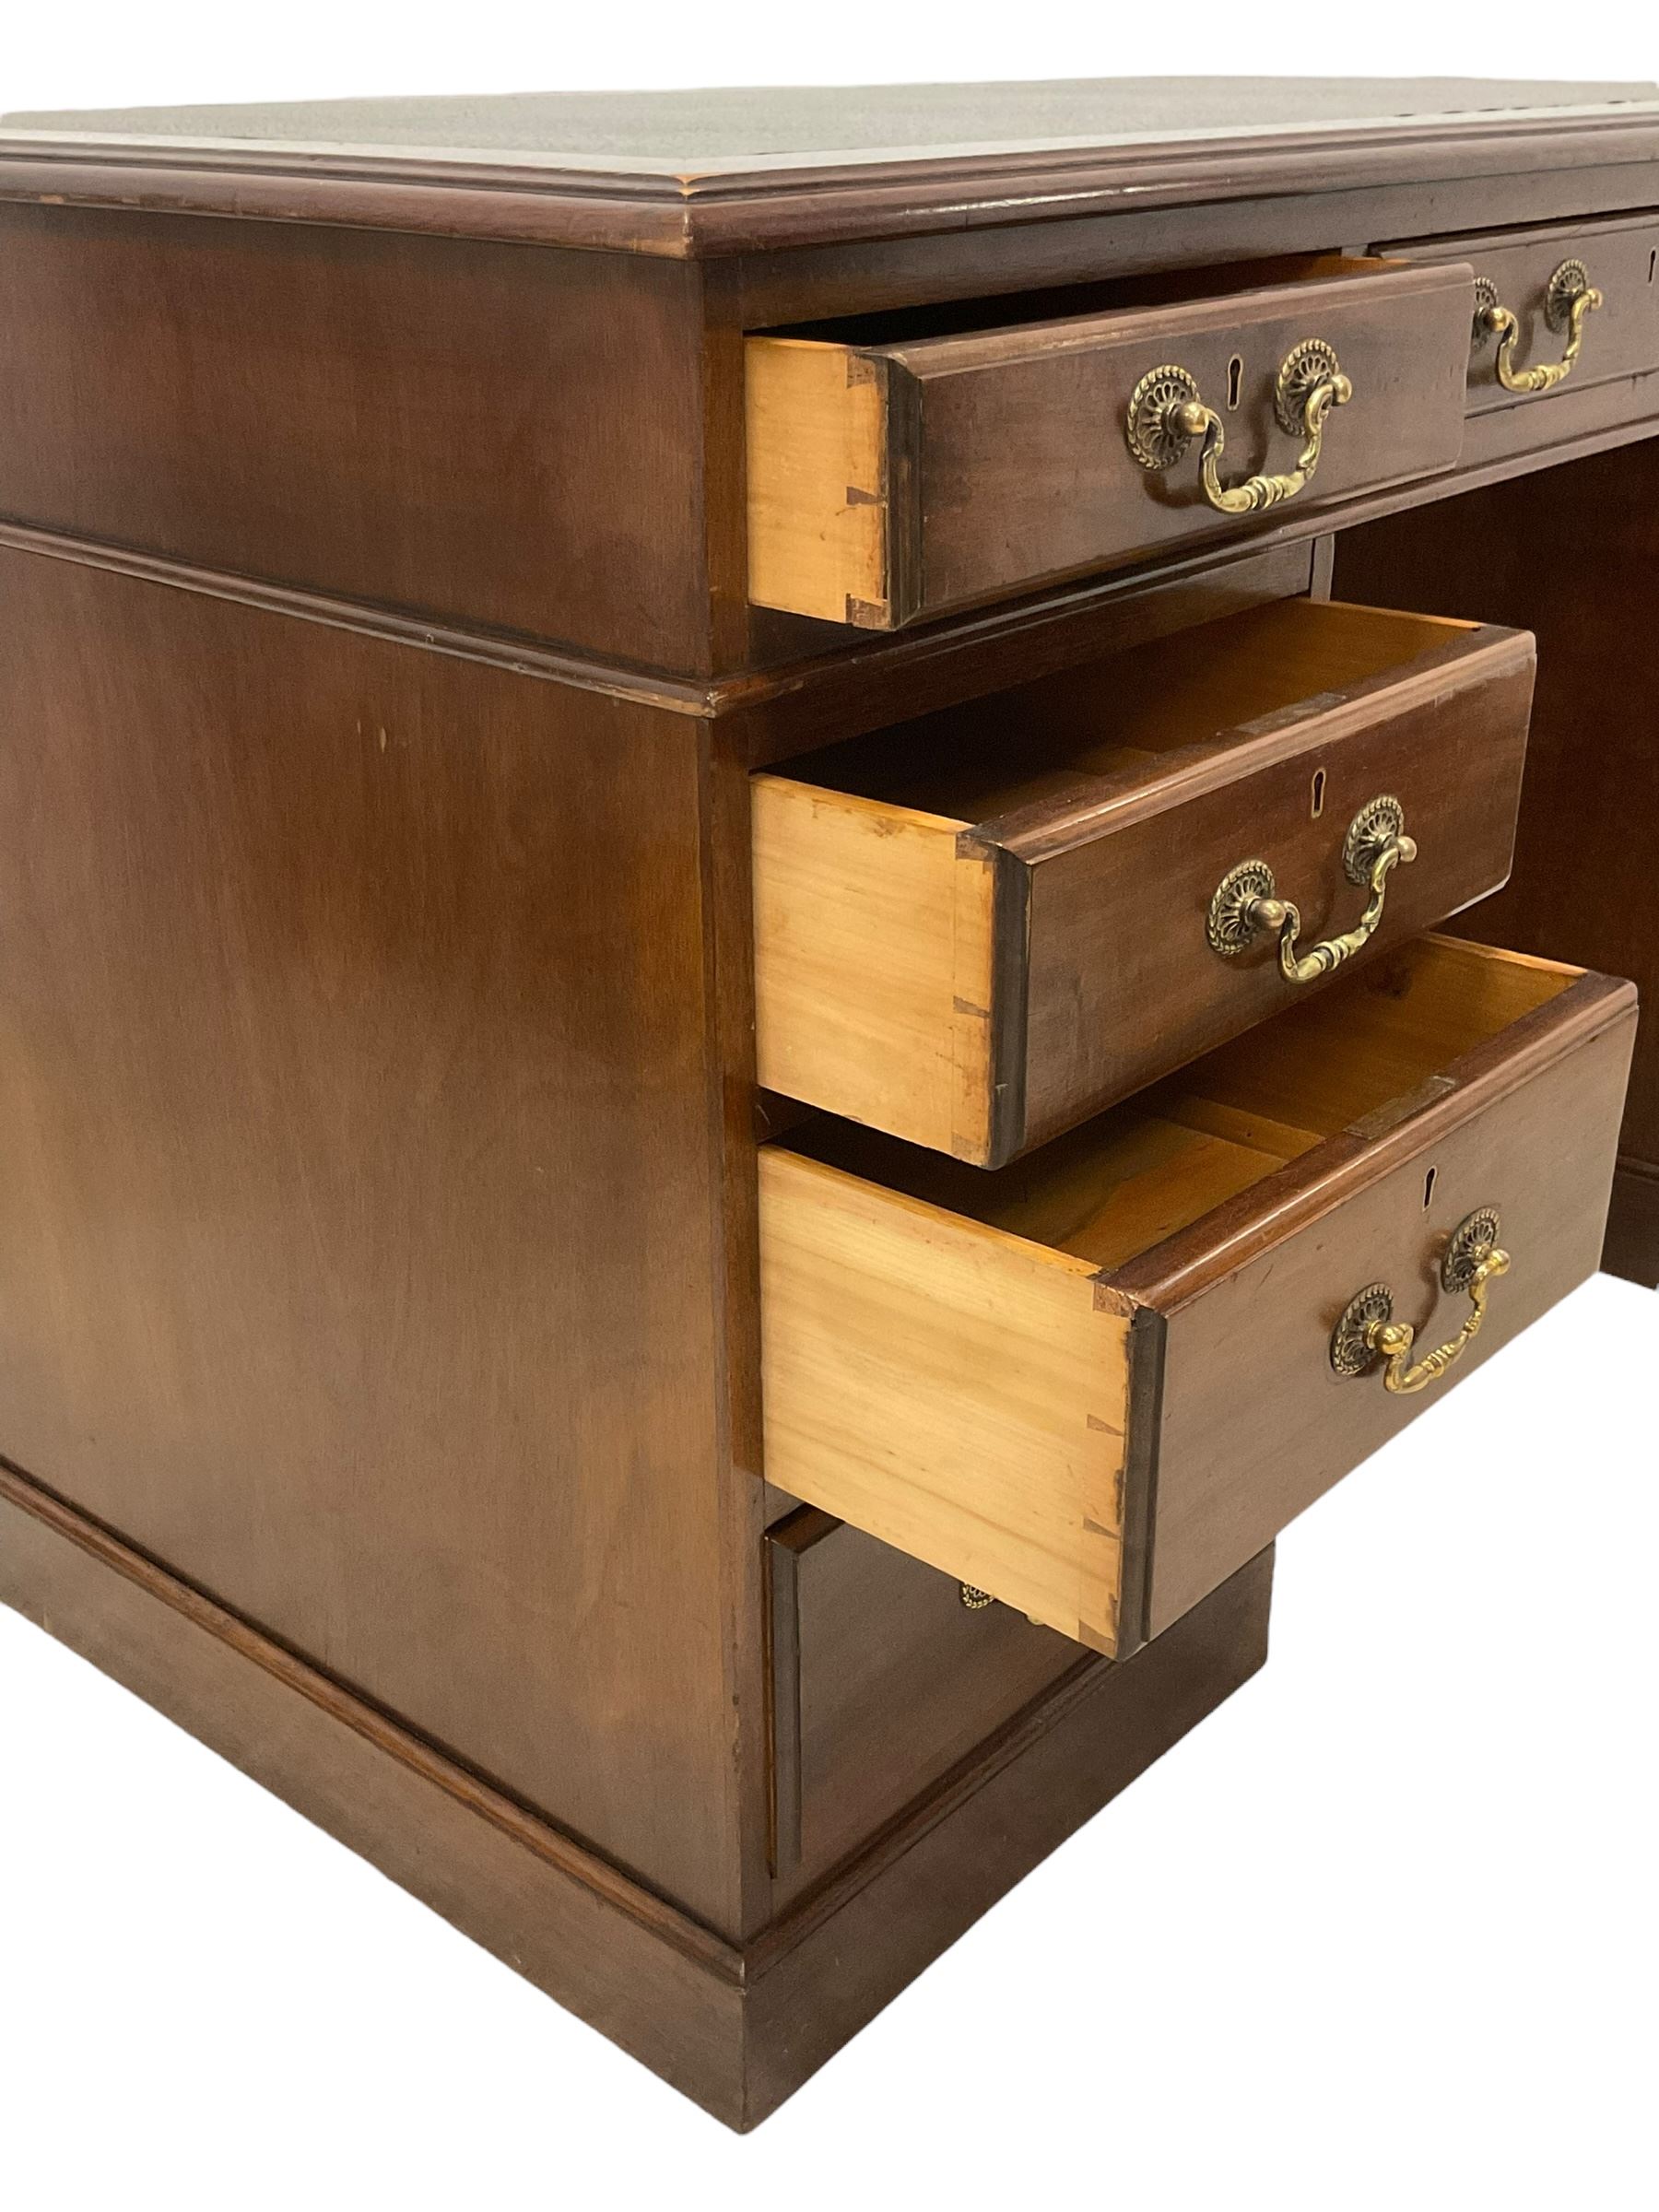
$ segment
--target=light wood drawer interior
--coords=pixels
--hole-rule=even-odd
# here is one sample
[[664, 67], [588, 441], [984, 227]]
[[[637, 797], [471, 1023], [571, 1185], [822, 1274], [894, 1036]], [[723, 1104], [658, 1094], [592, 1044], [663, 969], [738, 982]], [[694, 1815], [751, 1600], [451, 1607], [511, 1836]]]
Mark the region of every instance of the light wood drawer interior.
[[[761, 1150], [760, 1170], [765, 1451], [768, 1477], [793, 1493], [1093, 1646], [1121, 1654], [1186, 1610], [1401, 1425], [1596, 1267], [1636, 1012], [1630, 986], [1447, 938], [1424, 938], [1211, 1055], [1166, 1085], [994, 1174], [841, 1124], [820, 1123]], [[1423, 1348], [1454, 1338], [1471, 1307], [1439, 1274], [1453, 1230], [1491, 1208], [1512, 1265], [1492, 1287], [1486, 1327], [1435, 1390], [1393, 1396], [1380, 1373], [1338, 1374], [1331, 1360], [1332, 1332], [1355, 1293], [1381, 1279]]]
[[1254, 526], [1251, 516], [1217, 511], [1200, 487], [1201, 439], [1129, 437], [1137, 401], [1163, 418], [1167, 371], [1179, 370], [1215, 415], [1225, 449], [1217, 462], [1222, 489], [1255, 473], [1292, 473], [1310, 432], [1304, 410], [1311, 342], [1326, 348], [1352, 392], [1325, 419], [1316, 472], [1296, 495], [1310, 506], [1452, 466], [1459, 453], [1473, 291], [1470, 271], [1448, 265], [1313, 258], [1209, 275], [1187, 272], [1099, 288], [1088, 312], [1042, 300], [878, 316], [807, 332], [757, 334], [746, 341], [748, 591], [753, 602], [829, 620], [887, 629], [1069, 575]]
[[752, 782], [759, 1079], [766, 1088], [982, 1166], [1001, 1164], [1292, 1003], [1302, 987], [1286, 981], [1271, 935], [1223, 958], [1209, 940], [1209, 912], [1221, 881], [1251, 858], [1269, 864], [1280, 896], [1298, 904], [1302, 947], [1356, 926], [1367, 904], [1363, 868], [1351, 865], [1348, 831], [1381, 797], [1396, 800], [1418, 853], [1386, 879], [1386, 903], [1361, 960], [1434, 924], [1501, 885], [1511, 867], [1535, 670], [1526, 634], [1298, 598], [1243, 612], [1041, 683], [834, 747]]

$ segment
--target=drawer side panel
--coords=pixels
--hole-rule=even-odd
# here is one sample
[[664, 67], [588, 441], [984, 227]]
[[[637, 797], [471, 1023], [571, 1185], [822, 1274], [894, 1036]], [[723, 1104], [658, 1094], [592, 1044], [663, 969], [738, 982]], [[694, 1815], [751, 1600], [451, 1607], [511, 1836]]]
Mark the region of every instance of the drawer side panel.
[[766, 1476], [774, 1485], [1100, 1651], [1116, 1648], [1129, 1323], [1097, 1307], [1094, 1268], [771, 1146], [759, 1155]]
[[888, 488], [885, 366], [839, 346], [795, 339], [750, 339], [746, 347], [746, 418], [749, 597], [756, 603], [835, 622], [886, 628], [888, 620]]
[[763, 1087], [941, 1150], [982, 1160], [990, 1144], [994, 877], [989, 857], [959, 853], [958, 825], [939, 818], [781, 778], [761, 776], [751, 783], [758, 1076]]

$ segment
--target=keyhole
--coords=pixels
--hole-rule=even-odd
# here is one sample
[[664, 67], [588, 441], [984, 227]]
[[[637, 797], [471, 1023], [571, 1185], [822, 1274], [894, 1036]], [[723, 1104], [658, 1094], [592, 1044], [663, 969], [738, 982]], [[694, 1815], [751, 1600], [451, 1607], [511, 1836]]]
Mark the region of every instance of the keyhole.
[[1243, 364], [1241, 357], [1235, 355], [1230, 361], [1228, 371], [1227, 405], [1230, 411], [1237, 409], [1240, 402]]
[[1311, 798], [1311, 818], [1317, 820], [1323, 814], [1325, 794], [1326, 771], [1320, 768], [1312, 777]]
[[1431, 1206], [1438, 1172], [1437, 1167], [1431, 1166], [1427, 1172], [1424, 1184], [1423, 1209], [1426, 1213]]

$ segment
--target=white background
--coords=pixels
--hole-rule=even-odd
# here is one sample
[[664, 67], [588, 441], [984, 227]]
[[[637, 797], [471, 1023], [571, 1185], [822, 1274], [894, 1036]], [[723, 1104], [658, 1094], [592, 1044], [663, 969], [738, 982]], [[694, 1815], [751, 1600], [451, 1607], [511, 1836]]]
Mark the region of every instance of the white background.
[[[1282, 1539], [1269, 1667], [1044, 1865], [751, 2138], [734, 2138], [339, 1847], [44, 1636], [0, 1609], [0, 2203], [12, 2212], [529, 2206], [1018, 2204], [1364, 2212], [1369, 2206], [1650, 2212], [1655, 2202], [1655, 1563], [1659, 1559], [1659, 1308], [1652, 1295], [1602, 1277], [1461, 1386]], [[1255, 7], [1188, 0], [1172, 8], [653, 6], [565, 11], [483, 5], [161, 6], [10, 11], [0, 42], [0, 108], [410, 91], [1108, 74], [1121, 67], [1656, 78], [1659, 32], [1646, 8]]]

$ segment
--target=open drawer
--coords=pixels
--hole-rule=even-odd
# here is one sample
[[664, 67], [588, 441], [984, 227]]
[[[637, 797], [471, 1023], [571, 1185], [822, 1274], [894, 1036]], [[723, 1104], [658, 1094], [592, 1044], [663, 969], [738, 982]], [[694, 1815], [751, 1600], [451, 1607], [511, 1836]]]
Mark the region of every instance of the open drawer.
[[1069, 575], [1234, 533], [1290, 497], [1311, 507], [1452, 466], [1460, 453], [1474, 278], [1469, 267], [1331, 257], [1204, 276], [1188, 272], [1115, 286], [1100, 312], [1055, 314], [1051, 302], [1017, 322], [1006, 302], [979, 307], [980, 325], [963, 327], [960, 311], [879, 316], [804, 335], [758, 335], [746, 341], [748, 594], [756, 604], [885, 629]]
[[762, 1149], [759, 1165], [766, 1475], [774, 1484], [1099, 1650], [1122, 1654], [1185, 1612], [1434, 1397], [1597, 1267], [1637, 1009], [1630, 984], [1432, 936], [1419, 940], [1016, 1165], [989, 1175], [847, 1124], [818, 1124]]
[[[1295, 599], [1240, 614], [959, 711], [841, 745], [752, 781], [758, 1069], [764, 1087], [982, 1166], [1002, 1164], [1288, 1006], [1340, 965], [1419, 933], [1502, 885], [1511, 867], [1535, 670], [1532, 639], [1522, 633]], [[1294, 907], [1276, 921], [1256, 899]]]

